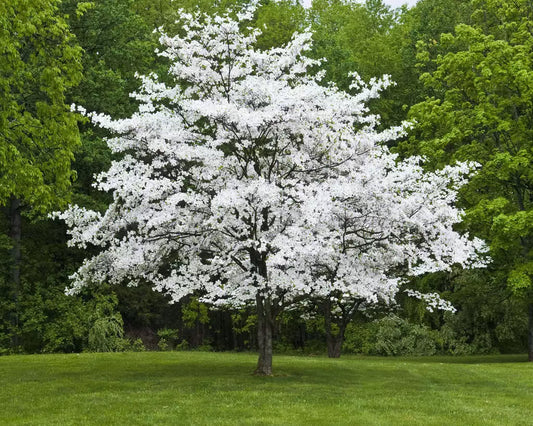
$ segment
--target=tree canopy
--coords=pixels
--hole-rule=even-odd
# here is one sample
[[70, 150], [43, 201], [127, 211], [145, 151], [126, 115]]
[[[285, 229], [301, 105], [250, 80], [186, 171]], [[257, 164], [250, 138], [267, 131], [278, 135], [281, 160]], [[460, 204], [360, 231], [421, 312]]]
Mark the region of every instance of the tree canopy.
[[433, 95], [410, 109], [410, 116], [418, 123], [409, 141], [404, 146], [405, 152], [424, 154], [437, 167], [457, 161], [473, 160], [479, 162], [481, 169], [461, 193], [461, 202], [467, 208], [465, 225], [472, 231], [489, 242], [495, 269], [506, 272], [508, 286], [516, 293], [520, 293], [533, 302], [532, 275], [533, 271], [532, 254], [533, 229], [532, 212], [532, 152], [533, 43], [531, 2], [527, 1], [475, 1], [471, 25], [457, 24], [454, 34], [442, 34], [439, 43], [427, 45], [420, 43], [419, 60], [434, 70], [421, 75], [421, 80]]
[[400, 267], [415, 275], [449, 268], [453, 263], [469, 267], [483, 248], [483, 242], [462, 237], [453, 230], [461, 215], [451, 204], [469, 166], [448, 167], [437, 173], [424, 173], [417, 157], [399, 164], [382, 143], [397, 136], [401, 128], [376, 131], [377, 116], [369, 114], [364, 102], [376, 97], [386, 80], [367, 86], [354, 74], [351, 94], [320, 84], [321, 74], [311, 75], [308, 69], [320, 63], [303, 55], [311, 48], [311, 33], [296, 33], [285, 47], [259, 50], [254, 47], [259, 31], [241, 31], [255, 11], [251, 8], [237, 13], [235, 17], [180, 13], [185, 35], [161, 35], [162, 54], [170, 59], [170, 83], [164, 83], [154, 75], [144, 77], [142, 90], [135, 95], [142, 105], [130, 119], [113, 121], [102, 115], [92, 115], [94, 121], [118, 134], [107, 143], [123, 157], [97, 178], [100, 189], [113, 192], [113, 202], [103, 215], [75, 207], [60, 215], [71, 226], [72, 244], [100, 246], [100, 253], [86, 260], [75, 276], [74, 290], [92, 282], [108, 280], [113, 283], [147, 281], [176, 300], [194, 292], [213, 304], [239, 306], [254, 304], [258, 315], [259, 374], [272, 374], [272, 331], [276, 317], [288, 305], [308, 296], [364, 299], [370, 303], [382, 299], [390, 301], [398, 289], [399, 278], [392, 271]]
[[78, 83], [81, 77], [81, 50], [76, 44], [65, 21], [58, 13], [59, 1], [40, 1], [30, 2], [14, 0], [0, 4], [0, 49], [2, 56], [0, 63], [0, 152], [0, 204], [4, 205], [12, 198], [18, 199], [39, 213], [64, 204], [71, 184], [72, 173], [70, 167], [73, 157], [72, 150], [80, 143], [76, 117], [65, 103], [65, 92]]

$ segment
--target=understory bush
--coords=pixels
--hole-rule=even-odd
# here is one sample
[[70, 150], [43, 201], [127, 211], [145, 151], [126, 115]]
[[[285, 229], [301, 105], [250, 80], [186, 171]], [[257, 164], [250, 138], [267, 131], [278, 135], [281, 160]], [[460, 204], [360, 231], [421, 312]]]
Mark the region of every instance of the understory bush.
[[347, 327], [343, 349], [344, 353], [355, 353], [369, 355], [396, 356], [421, 356], [432, 355], [436, 353], [438, 348], [438, 333], [425, 326], [411, 323], [395, 315], [390, 315], [380, 319], [369, 323], [361, 324], [352, 323]]
[[425, 325], [412, 323], [393, 314], [380, 319], [365, 323], [352, 323], [348, 325], [345, 335], [345, 341], [343, 347], [343, 353], [388, 356], [428, 356], [437, 354], [460, 355], [491, 353], [495, 351], [490, 342], [490, 336], [479, 336], [473, 341], [468, 341], [466, 337], [458, 335], [451, 326], [446, 324], [439, 329], [435, 330]]
[[180, 340], [179, 331], [178, 329], [173, 329], [163, 328], [165, 329], [158, 330], [157, 334], [159, 338], [158, 346], [159, 350], [164, 351], [171, 350], [175, 350], [179, 344]]
[[436, 332], [423, 325], [413, 324], [395, 315], [391, 315], [376, 321], [377, 329], [374, 337], [375, 341], [371, 353], [374, 355], [397, 356], [401, 355], [420, 356], [434, 355], [437, 351], [438, 332]]
[[113, 294], [107, 295], [98, 295], [96, 298], [96, 307], [92, 324], [88, 336], [88, 343], [87, 350], [93, 352], [111, 352], [124, 350], [124, 337], [123, 321], [120, 313], [115, 310], [118, 303], [117, 297]]
[[141, 338], [134, 339], [130, 338], [123, 338], [118, 340], [116, 348], [116, 352], [143, 352], [147, 350]]

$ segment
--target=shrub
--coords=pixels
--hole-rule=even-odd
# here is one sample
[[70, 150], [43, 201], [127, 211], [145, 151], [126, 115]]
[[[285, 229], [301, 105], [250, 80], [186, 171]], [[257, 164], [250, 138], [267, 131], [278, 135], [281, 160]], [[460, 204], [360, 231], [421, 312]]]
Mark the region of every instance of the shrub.
[[110, 352], [123, 350], [124, 346], [123, 338], [124, 334], [123, 327], [123, 321], [120, 313], [115, 311], [115, 309], [118, 303], [116, 295], [111, 294], [107, 295], [97, 295], [95, 298], [95, 312], [92, 326], [89, 331], [88, 341], [88, 345], [87, 349], [92, 352]]
[[404, 355], [421, 356], [434, 355], [437, 351], [437, 341], [438, 337], [436, 332], [423, 325], [413, 324], [395, 315], [391, 315], [377, 321], [378, 326], [374, 344], [371, 353], [377, 355], [395, 356]]
[[433, 355], [437, 352], [438, 344], [438, 332], [432, 330], [425, 326], [411, 323], [395, 315], [390, 315], [381, 319], [365, 324], [351, 324], [347, 327], [343, 349], [345, 353], [356, 353], [368, 355], [401, 356], [416, 356]]
[[166, 328], [158, 330], [157, 334], [159, 338], [158, 347], [161, 351], [173, 350], [177, 348], [180, 338], [178, 329], [171, 329]]
[[143, 342], [140, 338], [135, 339], [121, 338], [117, 343], [117, 351], [124, 352], [144, 352], [146, 349]]

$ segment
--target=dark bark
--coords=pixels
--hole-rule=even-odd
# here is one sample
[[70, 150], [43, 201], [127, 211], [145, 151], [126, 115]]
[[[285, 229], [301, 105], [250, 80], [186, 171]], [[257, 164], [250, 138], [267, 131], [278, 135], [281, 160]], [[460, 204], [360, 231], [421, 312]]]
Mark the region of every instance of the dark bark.
[[531, 302], [528, 307], [529, 313], [529, 325], [528, 340], [527, 344], [528, 352], [528, 358], [530, 362], [533, 362], [533, 302]]
[[345, 328], [347, 328], [342, 320], [340, 324], [334, 324], [338, 327], [338, 331], [335, 335], [333, 328], [334, 323], [332, 319], [331, 307], [331, 303], [328, 299], [324, 305], [324, 312], [325, 326], [327, 346], [328, 356], [330, 358], [339, 358], [341, 354], [342, 342], [343, 344]]
[[12, 287], [12, 296], [15, 308], [14, 309], [11, 320], [13, 328], [12, 346], [15, 348], [19, 346], [18, 328], [19, 324], [19, 309], [20, 287], [20, 275], [21, 253], [21, 235], [22, 231], [21, 208], [21, 203], [19, 199], [15, 198], [11, 198], [8, 211], [10, 224], [9, 235], [12, 244], [11, 255], [11, 262], [10, 279]]
[[268, 376], [272, 375], [272, 340], [273, 320], [271, 303], [269, 299], [258, 294], [256, 297], [256, 303], [258, 323], [258, 331], [257, 331], [259, 355], [257, 367], [254, 373], [255, 375]]
[[327, 342], [328, 358], [340, 358], [342, 345], [344, 338], [344, 330], [342, 330], [335, 336], [331, 333], [327, 333]]
[[[332, 304], [330, 298], [326, 298], [322, 307], [325, 321], [326, 339], [327, 341], [328, 357], [333, 358], [339, 358], [341, 354], [342, 345], [344, 341], [345, 330], [363, 301], [360, 300], [356, 300], [350, 305], [339, 304], [338, 307], [341, 312], [338, 316], [332, 315]], [[336, 330], [335, 331], [333, 325], [335, 325]]]
[[[270, 296], [265, 296], [258, 290], [256, 296], [257, 328], [257, 343], [259, 354], [257, 367], [254, 373], [255, 375], [268, 376], [272, 375], [273, 337], [274, 319], [276, 316]], [[250, 260], [252, 265], [253, 271], [257, 273], [261, 276], [266, 279], [267, 277], [266, 253], [260, 252], [254, 249], [250, 249]], [[268, 210], [264, 209], [262, 213], [264, 220], [268, 218]], [[268, 226], [263, 223], [263, 227]]]
[[202, 313], [201, 309], [201, 305], [198, 301], [197, 307], [196, 318], [194, 322], [193, 331], [192, 329], [191, 345], [193, 348], [197, 348], [203, 345], [205, 327], [201, 320]]
[[196, 319], [195, 322], [194, 326], [192, 330], [191, 340], [190, 344], [192, 348], [197, 348], [203, 345], [204, 327], [199, 320], [200, 319]]

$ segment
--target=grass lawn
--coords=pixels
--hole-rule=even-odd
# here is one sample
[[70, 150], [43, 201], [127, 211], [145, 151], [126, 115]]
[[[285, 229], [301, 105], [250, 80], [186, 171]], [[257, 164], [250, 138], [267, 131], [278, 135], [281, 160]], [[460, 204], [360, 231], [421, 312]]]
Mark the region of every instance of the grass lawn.
[[64, 425], [206, 424], [259, 424], [390, 425], [412, 424], [427, 425], [533, 425], [533, 364], [525, 362], [526, 356], [395, 358], [346, 357], [336, 360], [319, 357], [274, 356], [275, 377], [255, 377], [250, 374], [255, 365], [256, 355], [250, 354], [183, 352], [127, 353], [18, 356], [0, 357], [0, 424]]

